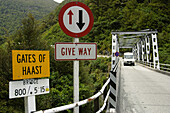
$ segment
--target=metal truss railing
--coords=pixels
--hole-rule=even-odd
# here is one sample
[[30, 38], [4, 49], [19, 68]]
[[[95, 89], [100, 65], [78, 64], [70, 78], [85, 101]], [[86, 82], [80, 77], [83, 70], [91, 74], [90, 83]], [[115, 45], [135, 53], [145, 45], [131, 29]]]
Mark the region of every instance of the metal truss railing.
[[[167, 64], [159, 63], [160, 67], [160, 71], [161, 70], [165, 71], [170, 72], [170, 64]], [[154, 68], [154, 63], [152, 62], [142, 61], [138, 62], [141, 63], [152, 68]], [[158, 64], [157, 62], [156, 64]]]

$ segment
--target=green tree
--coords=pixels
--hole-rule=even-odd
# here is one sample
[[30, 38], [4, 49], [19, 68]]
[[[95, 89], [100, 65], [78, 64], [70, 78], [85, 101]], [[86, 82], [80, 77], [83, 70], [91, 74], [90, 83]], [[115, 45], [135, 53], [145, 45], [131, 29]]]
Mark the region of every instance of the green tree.
[[41, 39], [40, 34], [40, 30], [39, 26], [37, 22], [32, 15], [33, 14], [28, 14], [28, 17], [24, 19], [23, 19], [21, 28], [18, 30], [15, 36], [16, 38], [15, 37], [14, 41], [15, 44], [14, 49], [32, 50], [43, 50], [47, 48], [47, 46], [46, 41]]

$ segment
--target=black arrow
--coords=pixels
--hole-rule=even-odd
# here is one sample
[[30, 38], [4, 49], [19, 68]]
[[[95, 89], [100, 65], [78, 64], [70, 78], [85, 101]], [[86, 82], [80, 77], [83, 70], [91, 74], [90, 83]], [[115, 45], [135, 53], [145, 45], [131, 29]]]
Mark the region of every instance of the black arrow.
[[85, 24], [84, 22], [83, 24], [83, 15], [82, 10], [79, 10], [79, 22], [76, 23], [80, 30], [82, 29]]

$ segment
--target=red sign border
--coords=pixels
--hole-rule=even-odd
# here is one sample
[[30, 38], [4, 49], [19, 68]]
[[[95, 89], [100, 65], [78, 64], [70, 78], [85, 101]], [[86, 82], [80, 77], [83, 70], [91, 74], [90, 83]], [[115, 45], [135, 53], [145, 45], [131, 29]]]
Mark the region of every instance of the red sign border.
[[[60, 42], [58, 43], [59, 42], [55, 43], [55, 60], [58, 61], [69, 61], [82, 60], [96, 60], [97, 58], [97, 44], [95, 43], [79, 43], [65, 42]], [[96, 55], [95, 59], [56, 59], [57, 57], [56, 58], [57, 51], [56, 53], [57, 48], [56, 45], [58, 44], [92, 44], [96, 45]]]
[[118, 53], [120, 52], [115, 52], [115, 56], [118, 57], [120, 55], [116, 56], [116, 53], [120, 54]]
[[[58, 17], [59, 21], [59, 24], [61, 28], [64, 32], [65, 33], [70, 36], [76, 38], [82, 37], [89, 33], [91, 30], [93, 26], [94, 19], [92, 11], [89, 9], [89, 7], [84, 4], [80, 2], [70, 2], [68, 3], [62, 7], [59, 13], [59, 19]], [[72, 7], [73, 6], [77, 6], [81, 7], [85, 9], [89, 15], [90, 20], [89, 25], [86, 29], [87, 30], [82, 31], [84, 32], [78, 33], [74, 33], [68, 30], [65, 26], [63, 20], [63, 16], [65, 11], [70, 7]]]

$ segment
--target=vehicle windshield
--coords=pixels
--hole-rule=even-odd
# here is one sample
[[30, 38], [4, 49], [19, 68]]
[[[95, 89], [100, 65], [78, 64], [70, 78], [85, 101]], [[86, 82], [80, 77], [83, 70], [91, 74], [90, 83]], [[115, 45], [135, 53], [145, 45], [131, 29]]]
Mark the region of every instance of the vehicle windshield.
[[127, 59], [133, 59], [133, 55], [125, 55], [124, 58]]

